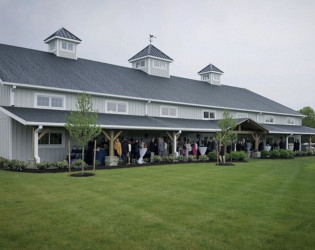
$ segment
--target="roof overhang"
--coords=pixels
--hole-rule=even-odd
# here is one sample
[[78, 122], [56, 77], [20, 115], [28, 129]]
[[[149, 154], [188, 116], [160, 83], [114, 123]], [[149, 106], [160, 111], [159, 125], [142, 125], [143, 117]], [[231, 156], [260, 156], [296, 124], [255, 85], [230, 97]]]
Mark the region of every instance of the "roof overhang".
[[210, 73], [215, 73], [220, 75], [224, 74], [223, 73], [215, 71], [208, 71], [199, 73], [197, 74], [201, 75], [207, 74]]
[[58, 36], [54, 36], [46, 40], [44, 40], [45, 43], [49, 43], [51, 41], [55, 39], [57, 39], [73, 42], [79, 44], [82, 42], [77, 40], [71, 39], [70, 39]]
[[172, 60], [166, 59], [158, 57], [156, 57], [149, 55], [147, 55], [145, 56], [133, 59], [129, 59], [128, 62], [132, 63], [132, 62], [148, 58], [157, 59], [163, 61], [169, 62], [170, 63], [174, 61]]
[[[235, 120], [237, 120], [237, 128], [245, 127], [247, 130], [248, 131], [256, 132], [258, 133], [262, 133], [266, 134], [269, 133], [269, 130], [265, 128], [258, 123], [248, 118], [240, 118]], [[236, 129], [235, 131], [237, 131]], [[239, 131], [241, 131], [240, 129]], [[251, 130], [248, 130], [249, 129]]]

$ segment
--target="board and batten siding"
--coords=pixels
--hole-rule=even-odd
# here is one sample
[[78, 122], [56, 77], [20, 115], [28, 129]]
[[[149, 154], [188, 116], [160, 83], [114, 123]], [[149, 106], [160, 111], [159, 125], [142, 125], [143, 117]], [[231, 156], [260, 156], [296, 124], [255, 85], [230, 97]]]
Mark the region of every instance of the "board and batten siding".
[[7, 159], [12, 159], [12, 122], [13, 120], [7, 115], [0, 111], [0, 157], [3, 157]]
[[14, 120], [12, 120], [12, 148], [14, 149], [12, 152], [12, 158], [15, 159], [24, 161], [28, 161], [33, 159], [32, 154], [32, 127], [28, 126], [26, 126]]
[[10, 104], [10, 86], [5, 85], [1, 85], [0, 83], [0, 106], [9, 106]]

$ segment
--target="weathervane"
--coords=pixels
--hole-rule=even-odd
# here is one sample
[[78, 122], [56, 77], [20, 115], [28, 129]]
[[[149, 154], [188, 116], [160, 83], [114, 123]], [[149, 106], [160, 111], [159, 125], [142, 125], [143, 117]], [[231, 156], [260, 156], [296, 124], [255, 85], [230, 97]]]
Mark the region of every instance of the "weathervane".
[[156, 38], [156, 36], [149, 34], [149, 39], [151, 45], [151, 43], [153, 38]]

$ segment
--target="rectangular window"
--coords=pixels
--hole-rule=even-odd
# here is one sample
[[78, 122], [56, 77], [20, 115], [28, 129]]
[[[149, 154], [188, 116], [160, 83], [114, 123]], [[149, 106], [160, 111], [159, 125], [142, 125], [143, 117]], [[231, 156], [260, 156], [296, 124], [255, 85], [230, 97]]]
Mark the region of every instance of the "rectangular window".
[[109, 101], [108, 101], [106, 101], [106, 112], [111, 113], [117, 113], [124, 114], [128, 114], [128, 103], [126, 102]]
[[207, 75], [203, 75], [203, 80], [209, 80], [209, 74], [205, 74]]
[[63, 42], [62, 40], [61, 45], [62, 50], [69, 51], [69, 52], [73, 52], [74, 48], [74, 47], [73, 43], [64, 41]]
[[212, 76], [212, 80], [217, 81], [221, 80], [220, 79], [220, 75], [214, 74]]
[[135, 63], [136, 68], [141, 68], [145, 67], [145, 60], [142, 60]]
[[287, 120], [287, 124], [292, 125], [296, 124], [295, 123], [295, 119], [291, 117], [288, 117]]
[[160, 109], [160, 116], [163, 117], [177, 117], [178, 115], [178, 111], [177, 107], [163, 106], [161, 106]]
[[165, 70], [166, 68], [166, 63], [164, 61], [154, 60], [153, 63], [153, 67], [156, 68], [162, 69]]
[[59, 109], [65, 109], [65, 97], [63, 96], [59, 96], [42, 94], [36, 93], [35, 96], [35, 104], [34, 106], [38, 108]]
[[[38, 142], [40, 147], [64, 147], [64, 136], [65, 138], [64, 132], [60, 131], [49, 131], [51, 132], [46, 132], [46, 133]], [[39, 136], [41, 135], [40, 133]]]
[[265, 116], [265, 123], [274, 123], [274, 117], [272, 116]]
[[246, 113], [237, 113], [236, 116], [236, 118], [248, 118], [248, 114]]
[[51, 42], [49, 45], [49, 49], [50, 51], [54, 51], [55, 49], [55, 41]]
[[207, 110], [203, 112], [203, 119], [215, 119], [216, 117], [215, 111], [207, 111]]

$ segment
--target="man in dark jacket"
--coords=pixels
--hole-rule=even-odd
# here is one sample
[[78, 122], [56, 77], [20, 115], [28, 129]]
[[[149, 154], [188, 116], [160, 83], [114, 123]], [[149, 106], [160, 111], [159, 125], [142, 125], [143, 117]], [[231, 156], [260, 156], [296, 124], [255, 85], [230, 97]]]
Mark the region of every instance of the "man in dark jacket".
[[129, 149], [128, 148], [128, 142], [126, 138], [125, 138], [122, 143], [122, 158], [125, 165], [127, 164], [128, 154]]

